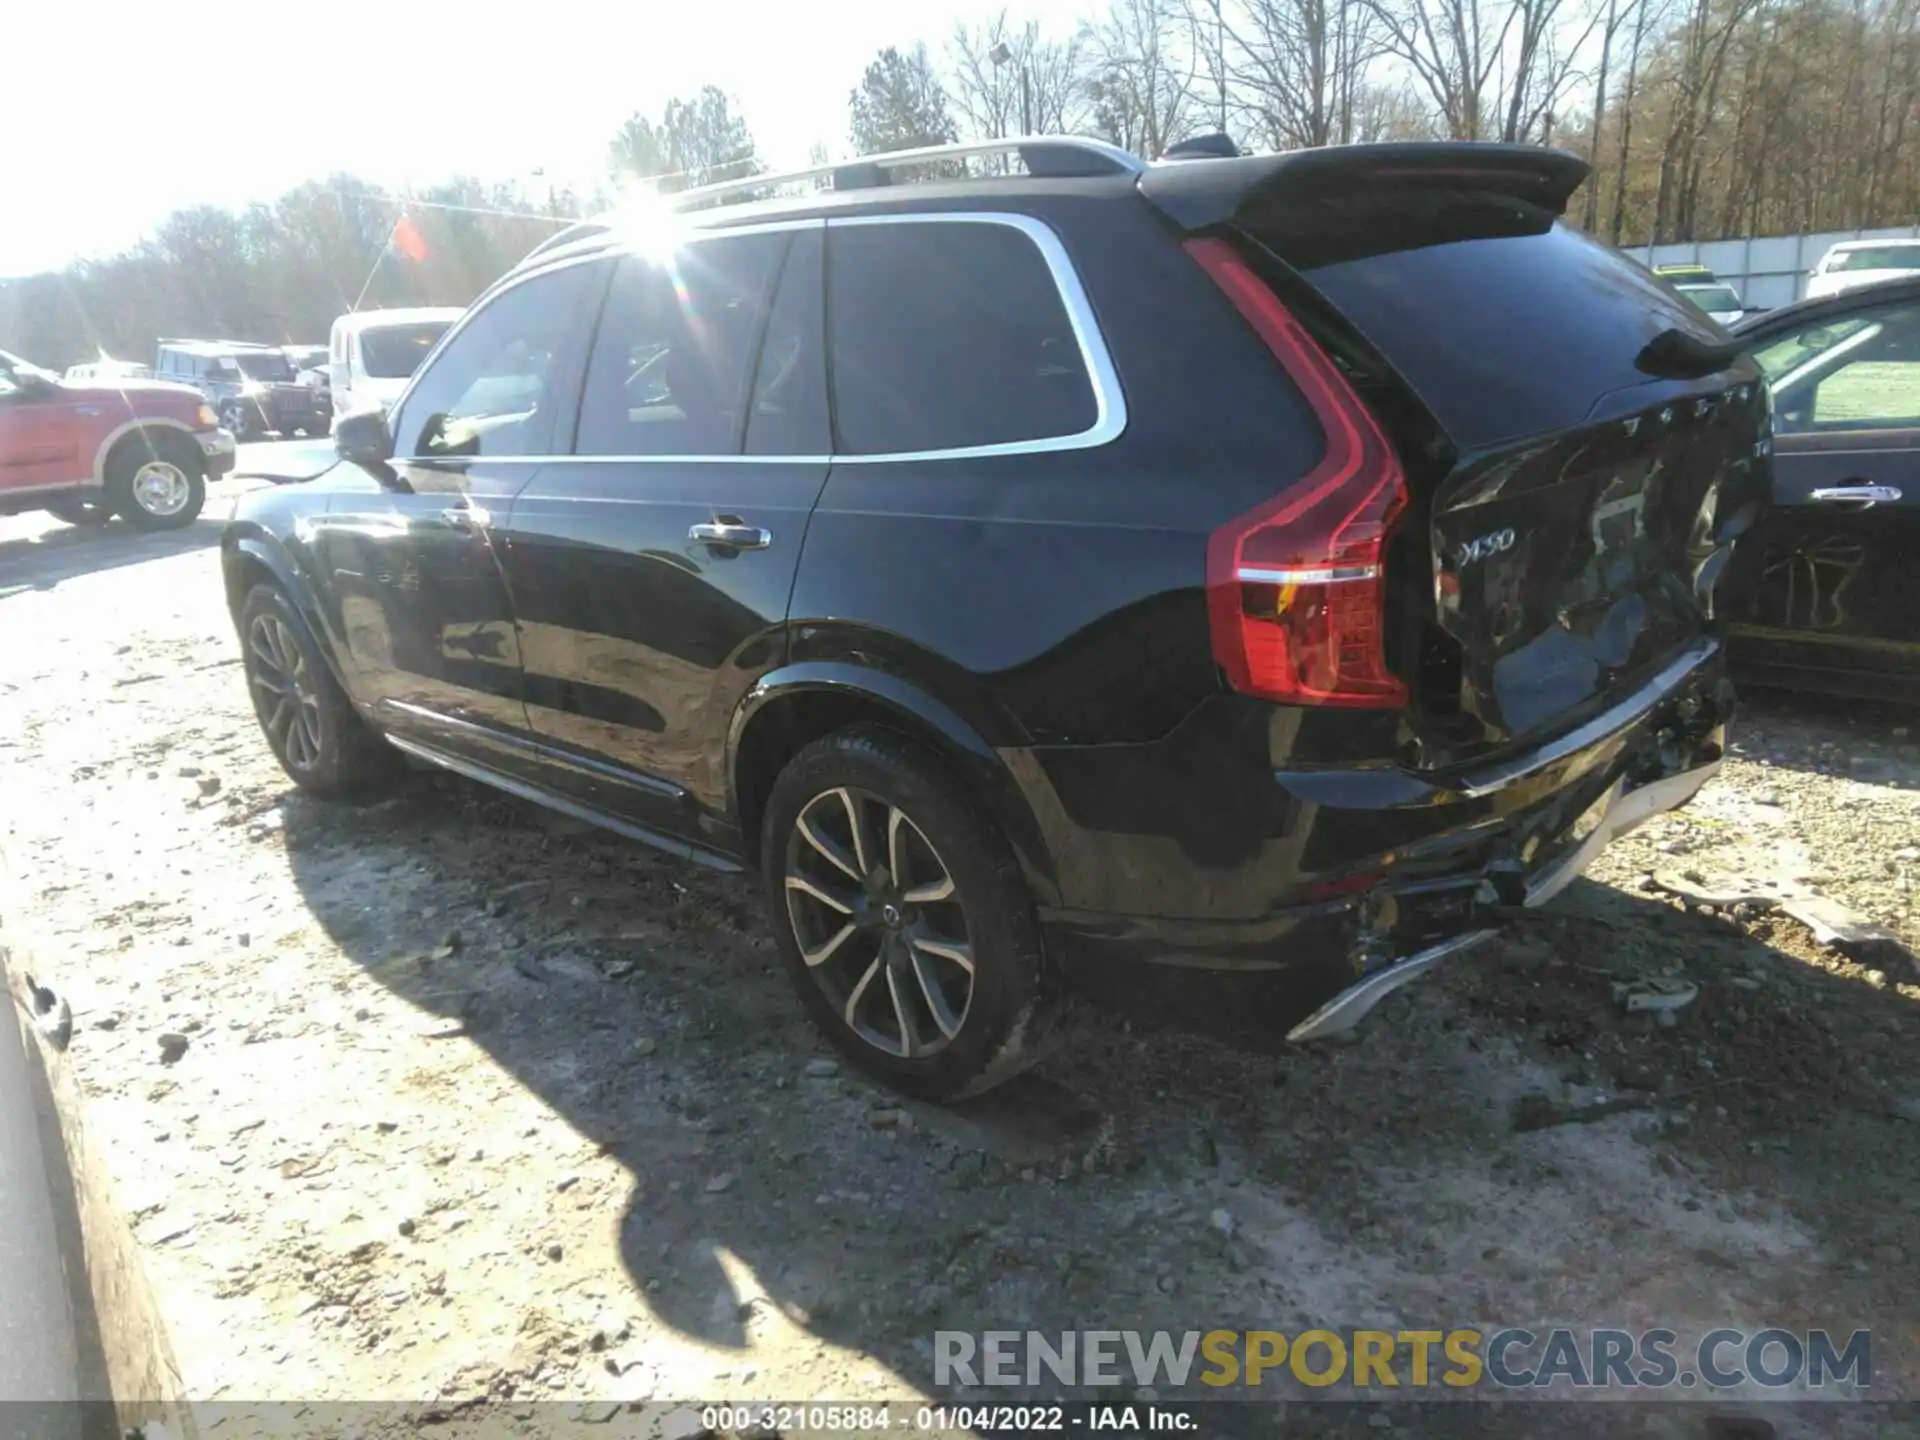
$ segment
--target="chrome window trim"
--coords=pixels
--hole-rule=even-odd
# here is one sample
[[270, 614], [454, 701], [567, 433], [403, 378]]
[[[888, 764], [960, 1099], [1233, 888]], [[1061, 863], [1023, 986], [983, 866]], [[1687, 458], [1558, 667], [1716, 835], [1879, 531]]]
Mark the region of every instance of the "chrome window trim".
[[[564, 463], [673, 464], [860, 464], [905, 463], [1027, 455], [1096, 448], [1112, 443], [1122, 435], [1129, 421], [1124, 392], [1090, 301], [1063, 243], [1051, 227], [1034, 217], [1016, 212], [974, 211], [929, 211], [848, 216], [812, 217], [687, 230], [678, 240], [681, 247], [752, 234], [879, 225], [961, 223], [1000, 225], [1022, 232], [1041, 254], [1065, 309], [1093, 392], [1096, 410], [1091, 427], [1069, 435], [927, 451], [813, 455], [570, 455], [470, 457], [466, 463], [539, 465]], [[590, 253], [567, 255], [557, 251], [555, 259], [523, 274], [515, 273], [481, 296], [444, 336], [387, 412], [397, 413], [434, 360], [484, 307], [523, 283], [571, 266], [646, 252], [639, 244], [629, 241], [595, 247]], [[392, 464], [445, 463], [453, 457], [395, 456]]]
[[1095, 397], [1096, 415], [1089, 429], [1070, 435], [925, 451], [833, 455], [834, 464], [901, 463], [1047, 453], [1104, 446], [1119, 438], [1127, 424], [1126, 401], [1090, 301], [1063, 244], [1051, 228], [1032, 216], [1013, 212], [974, 211], [930, 212], [828, 217], [829, 236], [834, 229], [897, 224], [971, 223], [1001, 225], [1021, 232], [1034, 244], [1048, 267], [1067, 314]]

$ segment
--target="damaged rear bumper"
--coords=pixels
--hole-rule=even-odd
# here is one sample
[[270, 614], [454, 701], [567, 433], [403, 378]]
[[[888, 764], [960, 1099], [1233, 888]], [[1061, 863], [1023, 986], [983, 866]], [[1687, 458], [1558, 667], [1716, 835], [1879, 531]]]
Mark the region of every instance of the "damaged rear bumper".
[[1685, 804], [1713, 776], [1720, 762], [1733, 701], [1718, 642], [1704, 637], [1619, 703], [1543, 746], [1452, 774], [1427, 774], [1391, 767], [1280, 771], [1270, 776], [1295, 827], [1260, 853], [1276, 867], [1275, 901], [1254, 913], [1208, 919], [1042, 910], [1051, 952], [1075, 987], [1160, 1020], [1259, 1037], [1320, 1038], [1349, 1029], [1394, 989], [1497, 932], [1522, 907], [1544, 905], [1579, 877], [1609, 843], [1659, 814]]
[[[1538, 873], [1524, 879], [1524, 906], [1542, 906], [1578, 878], [1607, 845], [1654, 816], [1683, 806], [1720, 768], [1718, 759], [1627, 790], [1618, 780], [1590, 813], [1593, 822], [1583, 835], [1572, 836], [1572, 847]], [[1497, 925], [1462, 932], [1367, 973], [1288, 1031], [1287, 1038], [1295, 1042], [1317, 1040], [1348, 1031], [1388, 995], [1442, 961], [1495, 935]], [[1474, 898], [1499, 903], [1491, 882], [1482, 882], [1487, 888]]]

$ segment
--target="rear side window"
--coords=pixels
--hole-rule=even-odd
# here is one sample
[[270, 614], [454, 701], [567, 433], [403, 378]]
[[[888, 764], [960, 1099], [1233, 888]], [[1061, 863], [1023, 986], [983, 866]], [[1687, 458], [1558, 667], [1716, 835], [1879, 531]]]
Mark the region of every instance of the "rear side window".
[[1605, 394], [1650, 381], [1634, 361], [1654, 336], [1673, 327], [1713, 344], [1723, 337], [1701, 312], [1636, 263], [1566, 227], [1538, 208], [1513, 199], [1478, 192], [1424, 191], [1388, 186], [1363, 195], [1289, 200], [1246, 226], [1265, 245], [1296, 268], [1403, 376], [1459, 446], [1470, 447], [1576, 426]]
[[705, 240], [685, 246], [664, 261], [632, 256], [621, 261], [603, 311], [585, 385], [574, 452], [581, 455], [659, 456], [739, 454], [745, 415], [745, 399], [770, 292], [790, 236], [784, 232]]
[[1034, 241], [1019, 229], [1000, 223], [955, 220], [829, 226], [828, 323], [837, 453], [877, 455], [925, 452], [1072, 437], [1091, 429], [1098, 418], [1094, 390], [1054, 274]]
[[1810, 324], [1761, 345], [1754, 356], [1772, 384], [1778, 434], [1920, 427], [1920, 303], [1909, 303]]

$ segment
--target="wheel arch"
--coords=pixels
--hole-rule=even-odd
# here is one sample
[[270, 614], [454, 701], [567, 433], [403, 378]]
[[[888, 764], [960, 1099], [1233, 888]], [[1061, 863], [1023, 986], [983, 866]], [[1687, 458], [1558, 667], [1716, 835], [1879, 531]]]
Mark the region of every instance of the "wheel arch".
[[161, 442], [183, 444], [198, 457], [202, 454], [189, 426], [176, 418], [148, 416], [129, 420], [109, 431], [96, 448], [91, 483], [91, 488], [104, 488], [107, 482], [107, 471], [115, 453], [128, 442], [138, 443], [144, 439], [157, 456]]
[[289, 597], [298, 622], [346, 695], [354, 695], [332, 633], [310, 582], [286, 548], [265, 531], [228, 536], [222, 547], [223, 576], [229, 611], [237, 622], [246, 597], [256, 584], [273, 584]]
[[759, 867], [759, 830], [766, 800], [780, 771], [797, 751], [823, 736], [860, 724], [878, 724], [913, 738], [932, 750], [953, 769], [1008, 840], [1038, 902], [1058, 904], [1057, 872], [1029, 803], [999, 752], [951, 707], [900, 676], [841, 662], [800, 662], [768, 673], [747, 693], [733, 715], [727, 742], [728, 805], [740, 830], [742, 851], [751, 867]]

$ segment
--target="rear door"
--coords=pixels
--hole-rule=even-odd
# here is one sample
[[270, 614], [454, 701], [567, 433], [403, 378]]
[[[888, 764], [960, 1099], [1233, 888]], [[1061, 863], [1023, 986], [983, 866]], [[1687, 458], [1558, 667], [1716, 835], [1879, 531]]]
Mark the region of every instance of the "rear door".
[[1774, 508], [1739, 571], [1736, 643], [1740, 656], [1782, 681], [1873, 693], [1883, 685], [1920, 685], [1920, 297], [1820, 317], [1761, 335], [1754, 355], [1771, 380], [1774, 404]]
[[530, 723], [559, 763], [548, 781], [574, 797], [657, 833], [732, 843], [710, 831], [727, 808], [724, 762], [729, 721], [746, 690], [784, 656], [783, 625], [809, 516], [826, 478], [829, 441], [821, 334], [821, 222], [809, 221], [701, 235], [667, 258], [622, 256], [599, 322], [570, 457], [543, 465], [517, 499], [502, 551], [516, 604]]
[[1765, 400], [1754, 366], [1728, 353], [1719, 327], [1641, 267], [1560, 223], [1550, 205], [1479, 182], [1360, 171], [1301, 194], [1258, 193], [1235, 217], [1271, 284], [1310, 321], [1393, 430], [1413, 487], [1409, 540], [1390, 566], [1407, 617], [1401, 664], [1418, 672], [1412, 718], [1430, 764], [1557, 734], [1642, 688], [1700, 647], [1733, 534], [1755, 515], [1765, 490], [1761, 429]]

